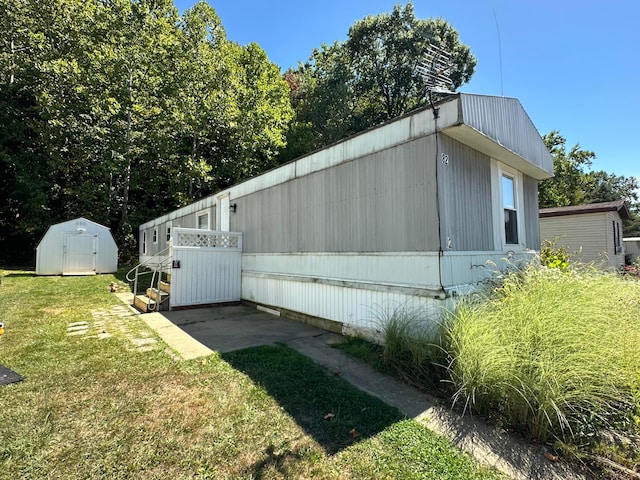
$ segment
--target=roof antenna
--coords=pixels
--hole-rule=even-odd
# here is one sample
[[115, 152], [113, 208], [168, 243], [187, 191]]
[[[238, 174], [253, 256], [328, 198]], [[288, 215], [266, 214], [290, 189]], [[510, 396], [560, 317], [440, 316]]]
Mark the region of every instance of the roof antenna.
[[439, 115], [439, 109], [435, 107], [433, 99], [433, 94], [452, 94], [452, 82], [449, 75], [453, 67], [450, 54], [441, 48], [433, 44], [428, 44], [427, 49], [422, 60], [416, 68], [418, 74], [422, 77], [427, 89], [430, 105], [436, 120]]
[[501, 42], [501, 38], [499, 26], [496, 13], [495, 8], [492, 8], [495, 23], [498, 36], [499, 58], [500, 80], [501, 92], [501, 96], [504, 97], [503, 88], [503, 72], [502, 57]]

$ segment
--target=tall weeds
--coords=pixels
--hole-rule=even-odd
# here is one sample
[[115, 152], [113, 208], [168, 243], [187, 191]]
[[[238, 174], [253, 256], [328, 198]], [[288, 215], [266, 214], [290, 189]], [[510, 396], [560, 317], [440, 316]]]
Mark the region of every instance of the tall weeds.
[[453, 399], [478, 412], [497, 414], [508, 424], [527, 431], [536, 439], [541, 440], [589, 435], [633, 411], [640, 411], [638, 395], [640, 376], [640, 284], [611, 274], [572, 270], [566, 272], [531, 265], [523, 271], [507, 276], [501, 286], [481, 302], [463, 301], [448, 320], [446, 344], [449, 360], [449, 373], [456, 390]]

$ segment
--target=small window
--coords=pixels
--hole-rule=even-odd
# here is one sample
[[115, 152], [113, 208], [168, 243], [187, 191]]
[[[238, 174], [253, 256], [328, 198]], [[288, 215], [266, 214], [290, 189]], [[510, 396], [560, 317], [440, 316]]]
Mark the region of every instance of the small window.
[[142, 253], [143, 255], [146, 254], [147, 250], [147, 238], [146, 231], [143, 231], [142, 234]]
[[158, 238], [158, 231], [157, 227], [154, 227], [153, 231], [153, 235], [152, 238], [153, 244], [157, 244]]
[[166, 228], [166, 241], [168, 244], [171, 240], [171, 225], [167, 225]]
[[209, 228], [209, 214], [208, 210], [203, 212], [199, 212], [197, 215], [196, 220], [196, 228], [199, 229], [204, 229], [208, 230]]
[[502, 176], [502, 200], [504, 215], [505, 244], [519, 244], [518, 233], [518, 218], [516, 204], [516, 194], [514, 178], [504, 174]]
[[614, 248], [614, 253], [617, 254], [621, 254], [622, 252], [622, 248], [620, 228], [620, 224], [618, 222], [614, 221], [612, 222], [613, 226]]

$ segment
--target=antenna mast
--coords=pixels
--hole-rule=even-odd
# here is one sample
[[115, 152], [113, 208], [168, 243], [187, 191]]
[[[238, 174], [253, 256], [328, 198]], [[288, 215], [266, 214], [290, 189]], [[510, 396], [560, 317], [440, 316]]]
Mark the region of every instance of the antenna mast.
[[428, 44], [427, 49], [422, 60], [415, 69], [423, 80], [427, 88], [430, 103], [435, 118], [438, 118], [438, 109], [434, 107], [433, 94], [452, 94], [452, 82], [449, 75], [453, 68], [450, 53], [439, 47], [433, 44]]

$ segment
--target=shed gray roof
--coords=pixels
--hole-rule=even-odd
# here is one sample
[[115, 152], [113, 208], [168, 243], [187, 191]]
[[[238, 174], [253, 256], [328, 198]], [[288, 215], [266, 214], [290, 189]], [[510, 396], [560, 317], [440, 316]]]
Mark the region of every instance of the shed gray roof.
[[615, 211], [619, 213], [621, 219], [630, 219], [630, 213], [624, 200], [616, 200], [618, 201], [605, 202], [581, 205], [562, 207], [544, 208], [539, 210], [539, 214], [540, 218], [570, 215]]

